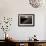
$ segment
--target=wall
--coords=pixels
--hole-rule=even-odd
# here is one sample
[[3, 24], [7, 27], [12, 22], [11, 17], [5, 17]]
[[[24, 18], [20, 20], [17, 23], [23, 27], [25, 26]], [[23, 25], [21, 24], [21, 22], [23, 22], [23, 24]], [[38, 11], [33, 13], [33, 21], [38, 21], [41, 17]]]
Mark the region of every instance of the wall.
[[[42, 40], [46, 40], [46, 32], [45, 34], [46, 30], [46, 19], [45, 21], [46, 17], [46, 6], [43, 5], [43, 7], [36, 8], [36, 9], [30, 6], [32, 5], [29, 4], [29, 0], [0, 0], [0, 20], [2, 16], [3, 18], [4, 16], [8, 17], [12, 17], [13, 19], [12, 25], [10, 31], [7, 32], [11, 34], [9, 35], [11, 35], [18, 40], [26, 40], [30, 38], [28, 37], [32, 37], [35, 33], [37, 35], [37, 39]], [[27, 14], [25, 13], [30, 14], [35, 14], [35, 26], [33, 27], [18, 27], [18, 14]], [[5, 34], [1, 31], [0, 30], [0, 35], [3, 35], [1, 33]], [[4, 37], [0, 36], [0, 39], [4, 39]]]

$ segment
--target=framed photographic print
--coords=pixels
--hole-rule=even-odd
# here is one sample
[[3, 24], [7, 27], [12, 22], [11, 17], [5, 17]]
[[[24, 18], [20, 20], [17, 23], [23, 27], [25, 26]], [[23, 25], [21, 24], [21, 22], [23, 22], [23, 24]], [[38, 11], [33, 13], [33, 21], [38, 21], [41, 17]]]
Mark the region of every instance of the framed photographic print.
[[34, 26], [35, 16], [34, 14], [18, 14], [18, 26]]

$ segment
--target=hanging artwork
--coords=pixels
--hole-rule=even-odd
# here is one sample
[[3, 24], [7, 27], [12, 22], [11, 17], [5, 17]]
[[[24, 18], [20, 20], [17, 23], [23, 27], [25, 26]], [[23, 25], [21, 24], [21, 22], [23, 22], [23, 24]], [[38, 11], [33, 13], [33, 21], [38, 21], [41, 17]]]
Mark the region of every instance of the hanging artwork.
[[43, 0], [29, 0], [30, 5], [35, 8], [37, 8], [43, 4]]
[[18, 17], [18, 26], [34, 26], [34, 19], [35, 21], [34, 16], [36, 15], [32, 14], [19, 14]]
[[12, 18], [6, 17], [4, 17], [3, 20], [3, 24], [1, 28], [4, 32], [10, 31], [9, 30], [12, 22]]

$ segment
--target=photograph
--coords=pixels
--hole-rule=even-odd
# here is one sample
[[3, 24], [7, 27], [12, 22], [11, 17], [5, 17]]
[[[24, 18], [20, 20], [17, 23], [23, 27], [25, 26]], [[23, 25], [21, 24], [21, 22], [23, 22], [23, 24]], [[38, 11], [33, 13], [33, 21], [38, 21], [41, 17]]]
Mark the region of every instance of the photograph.
[[18, 25], [21, 26], [34, 26], [34, 14], [18, 14]]

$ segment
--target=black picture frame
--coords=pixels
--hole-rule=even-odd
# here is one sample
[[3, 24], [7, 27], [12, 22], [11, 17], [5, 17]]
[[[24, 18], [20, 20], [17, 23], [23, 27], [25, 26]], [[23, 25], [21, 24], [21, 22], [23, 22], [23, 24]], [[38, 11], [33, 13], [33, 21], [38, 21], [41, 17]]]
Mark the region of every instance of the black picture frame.
[[34, 26], [35, 24], [35, 14], [18, 14], [18, 26]]

